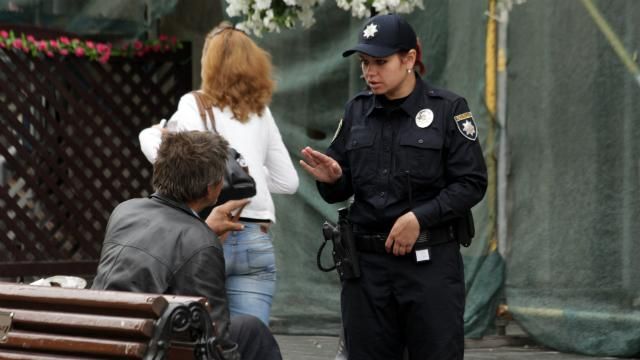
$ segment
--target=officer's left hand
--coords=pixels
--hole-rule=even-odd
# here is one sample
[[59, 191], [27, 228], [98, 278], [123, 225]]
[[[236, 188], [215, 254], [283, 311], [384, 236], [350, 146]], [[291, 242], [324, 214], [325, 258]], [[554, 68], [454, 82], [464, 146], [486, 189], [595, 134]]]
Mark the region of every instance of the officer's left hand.
[[401, 256], [410, 253], [420, 233], [420, 226], [418, 220], [413, 212], [408, 212], [397, 219], [390, 232], [385, 244], [386, 252], [392, 252], [396, 256]]

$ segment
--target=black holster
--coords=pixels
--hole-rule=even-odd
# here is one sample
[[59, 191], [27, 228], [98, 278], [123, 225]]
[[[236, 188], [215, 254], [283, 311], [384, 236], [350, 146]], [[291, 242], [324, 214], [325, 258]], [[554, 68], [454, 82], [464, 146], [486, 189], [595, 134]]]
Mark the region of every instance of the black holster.
[[[336, 227], [327, 221], [324, 222], [323, 227], [324, 242], [319, 249], [317, 257], [317, 264], [319, 269], [326, 272], [336, 269], [340, 277], [341, 281], [359, 278], [360, 272], [358, 258], [352, 226], [350, 222], [347, 218], [348, 212], [348, 208], [342, 208], [338, 210], [338, 223]], [[334, 262], [334, 266], [327, 268], [323, 267], [320, 260], [324, 247], [328, 241], [332, 242], [333, 249], [332, 254]]]
[[467, 210], [462, 218], [455, 220], [454, 228], [456, 233], [456, 238], [461, 245], [465, 247], [469, 247], [475, 234], [475, 230], [474, 221], [471, 210]]

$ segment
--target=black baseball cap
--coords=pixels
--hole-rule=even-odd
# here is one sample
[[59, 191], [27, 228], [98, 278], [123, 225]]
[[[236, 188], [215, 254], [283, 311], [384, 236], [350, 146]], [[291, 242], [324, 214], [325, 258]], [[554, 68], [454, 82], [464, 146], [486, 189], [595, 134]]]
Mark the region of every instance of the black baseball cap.
[[400, 51], [406, 51], [416, 48], [417, 44], [417, 38], [415, 33], [411, 26], [401, 17], [395, 14], [386, 14], [372, 17], [367, 21], [359, 34], [357, 45], [343, 52], [343, 57], [347, 57], [356, 52], [360, 52], [375, 57], [385, 57]]

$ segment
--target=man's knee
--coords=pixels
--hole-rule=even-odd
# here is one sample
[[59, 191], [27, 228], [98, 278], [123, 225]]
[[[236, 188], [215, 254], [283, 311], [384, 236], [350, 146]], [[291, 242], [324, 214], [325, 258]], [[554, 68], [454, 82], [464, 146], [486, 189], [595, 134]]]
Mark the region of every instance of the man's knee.
[[230, 335], [233, 341], [237, 343], [243, 359], [253, 359], [276, 360], [282, 359], [279, 347], [273, 335], [269, 329], [262, 321], [255, 317], [250, 315], [238, 315], [231, 317], [230, 328]]

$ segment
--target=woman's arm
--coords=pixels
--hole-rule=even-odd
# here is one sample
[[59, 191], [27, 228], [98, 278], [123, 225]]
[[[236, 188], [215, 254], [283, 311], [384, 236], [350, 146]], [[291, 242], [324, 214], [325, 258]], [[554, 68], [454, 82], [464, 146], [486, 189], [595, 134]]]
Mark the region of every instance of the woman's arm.
[[292, 194], [297, 191], [299, 183], [298, 175], [293, 165], [290, 155], [283, 142], [281, 135], [269, 109], [267, 108], [264, 113], [264, 121], [268, 121], [268, 135], [267, 154], [265, 162], [265, 166], [267, 169], [267, 182], [268, 188], [271, 193], [282, 194]]
[[165, 128], [161, 128], [158, 124], [140, 131], [139, 138], [141, 149], [146, 158], [153, 164], [156, 158], [158, 149], [161, 143], [163, 131], [171, 131], [169, 132], [196, 130], [205, 130], [204, 125], [200, 117], [194, 97], [190, 93], [181, 97], [176, 112], [172, 115]]

